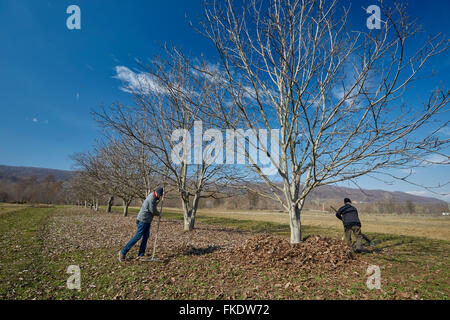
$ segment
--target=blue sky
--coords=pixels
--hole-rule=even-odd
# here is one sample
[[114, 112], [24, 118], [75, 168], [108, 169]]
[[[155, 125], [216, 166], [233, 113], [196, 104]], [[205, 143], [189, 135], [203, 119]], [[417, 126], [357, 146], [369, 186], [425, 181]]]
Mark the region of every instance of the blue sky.
[[[0, 98], [1, 123], [0, 128], [0, 164], [43, 167], [62, 169], [71, 169], [72, 163], [69, 156], [75, 152], [90, 150], [99, 135], [99, 131], [89, 112], [103, 104], [108, 105], [115, 101], [125, 101], [129, 98], [120, 88], [120, 83], [115, 77], [115, 67], [120, 66], [135, 67], [135, 58], [144, 59], [157, 53], [162, 43], [169, 42], [195, 55], [205, 54], [210, 57], [216, 57], [212, 44], [188, 25], [186, 16], [196, 22], [202, 15], [202, 0], [134, 0], [128, 1], [82, 0], [0, 0], [0, 59], [1, 63]], [[450, 10], [450, 2], [437, 0], [411, 1], [409, 13], [420, 21], [428, 32], [448, 32], [450, 26], [447, 15]], [[450, 180], [449, 167], [437, 166], [429, 168], [419, 168], [413, 177], [416, 181], [430, 184], [445, 183]], [[440, 69], [434, 81], [425, 80], [417, 90], [423, 90], [433, 87], [436, 81], [442, 81], [448, 87], [450, 70], [450, 57], [448, 53], [431, 63]], [[364, 178], [360, 181], [363, 188], [410, 191], [426, 195], [426, 190], [400, 183], [388, 185], [369, 178]], [[66, 7], [76, 3], [81, 9], [81, 30], [68, 30], [66, 26]], [[351, 26], [365, 25], [366, 15], [362, 9], [376, 1], [353, 0]], [[443, 192], [450, 192], [449, 187], [439, 190]]]

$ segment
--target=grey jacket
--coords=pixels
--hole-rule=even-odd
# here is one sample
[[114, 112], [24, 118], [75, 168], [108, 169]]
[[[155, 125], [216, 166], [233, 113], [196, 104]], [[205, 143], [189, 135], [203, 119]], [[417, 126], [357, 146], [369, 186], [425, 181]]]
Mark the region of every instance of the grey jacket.
[[159, 211], [157, 209], [157, 205], [159, 201], [155, 196], [153, 191], [144, 201], [141, 208], [139, 214], [138, 212], [137, 220], [146, 223], [151, 223], [154, 215], [159, 215]]

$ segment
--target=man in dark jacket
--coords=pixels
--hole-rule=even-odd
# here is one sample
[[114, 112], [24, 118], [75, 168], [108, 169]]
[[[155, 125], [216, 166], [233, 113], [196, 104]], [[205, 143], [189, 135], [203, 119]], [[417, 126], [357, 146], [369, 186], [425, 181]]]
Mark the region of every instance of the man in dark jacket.
[[[345, 234], [345, 240], [347, 244], [350, 248], [356, 252], [360, 252], [361, 250], [362, 235], [361, 232], [361, 224], [358, 216], [358, 212], [356, 208], [352, 206], [351, 201], [348, 197], [344, 199], [344, 204], [336, 213], [336, 217], [342, 221], [344, 226]], [[352, 231], [356, 239], [355, 247], [352, 246], [351, 237]]]
[[153, 218], [153, 216], [159, 216], [161, 213], [157, 209], [157, 205], [159, 201], [164, 195], [164, 191], [162, 187], [158, 187], [155, 191], [150, 193], [143, 203], [139, 213], [136, 220], [137, 226], [137, 232], [119, 253], [119, 261], [121, 262], [125, 260], [126, 255], [131, 248], [142, 238], [139, 250], [138, 257], [144, 257], [148, 239], [150, 235], [150, 229]]

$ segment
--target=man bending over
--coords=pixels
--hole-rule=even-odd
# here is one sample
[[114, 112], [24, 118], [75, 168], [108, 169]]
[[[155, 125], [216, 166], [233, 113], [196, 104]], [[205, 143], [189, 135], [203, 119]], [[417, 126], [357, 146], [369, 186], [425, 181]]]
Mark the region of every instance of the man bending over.
[[131, 248], [142, 238], [139, 250], [138, 257], [144, 257], [145, 252], [147, 244], [150, 234], [150, 229], [152, 221], [154, 216], [159, 216], [161, 213], [157, 209], [157, 205], [161, 199], [164, 195], [164, 191], [162, 187], [158, 187], [155, 191], [150, 193], [143, 203], [139, 213], [136, 220], [137, 226], [137, 231], [136, 233], [119, 253], [119, 261], [121, 262], [125, 260], [126, 255]]

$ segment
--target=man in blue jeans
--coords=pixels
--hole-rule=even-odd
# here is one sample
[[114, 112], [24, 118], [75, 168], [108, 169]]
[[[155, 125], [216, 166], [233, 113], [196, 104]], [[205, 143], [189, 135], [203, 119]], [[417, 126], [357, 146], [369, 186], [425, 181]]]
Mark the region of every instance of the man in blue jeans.
[[119, 253], [119, 261], [122, 262], [125, 260], [126, 255], [131, 248], [142, 238], [139, 250], [138, 257], [142, 257], [144, 256], [147, 244], [150, 234], [150, 226], [154, 216], [159, 216], [161, 213], [157, 209], [157, 205], [160, 200], [164, 195], [164, 191], [162, 187], [158, 187], [154, 192], [150, 193], [143, 203], [139, 213], [136, 220], [137, 224], [137, 232]]

